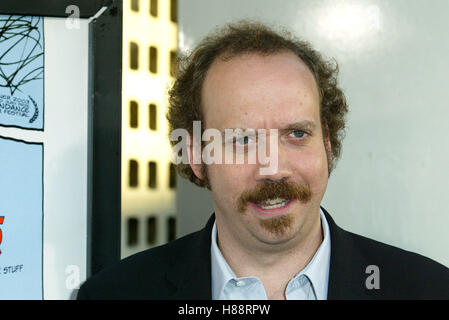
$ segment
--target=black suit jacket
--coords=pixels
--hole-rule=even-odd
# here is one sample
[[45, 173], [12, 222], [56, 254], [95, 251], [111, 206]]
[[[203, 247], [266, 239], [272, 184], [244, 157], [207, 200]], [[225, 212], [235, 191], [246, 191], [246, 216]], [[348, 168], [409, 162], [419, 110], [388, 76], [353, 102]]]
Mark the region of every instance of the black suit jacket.
[[[331, 240], [331, 252], [328, 291], [328, 299], [449, 299], [449, 269], [442, 265], [426, 257], [369, 239], [346, 231], [337, 226], [329, 214], [322, 208], [329, 224]], [[147, 250], [129, 257], [89, 278], [80, 288], [77, 299], [211, 299], [211, 257], [210, 252], [211, 232], [215, 217], [213, 214], [204, 229], [181, 238], [168, 244]], [[379, 268], [380, 288], [367, 289], [366, 282], [372, 271], [366, 274], [366, 268], [372, 264]], [[448, 250], [443, 245], [442, 250]]]

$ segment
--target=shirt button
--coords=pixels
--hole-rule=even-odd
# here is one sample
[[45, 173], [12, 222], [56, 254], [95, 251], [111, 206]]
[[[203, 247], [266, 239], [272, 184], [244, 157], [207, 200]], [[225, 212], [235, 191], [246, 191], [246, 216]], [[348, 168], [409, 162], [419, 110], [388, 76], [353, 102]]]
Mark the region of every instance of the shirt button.
[[239, 287], [241, 287], [245, 285], [245, 282], [242, 280], [240, 280], [236, 282], [236, 286]]

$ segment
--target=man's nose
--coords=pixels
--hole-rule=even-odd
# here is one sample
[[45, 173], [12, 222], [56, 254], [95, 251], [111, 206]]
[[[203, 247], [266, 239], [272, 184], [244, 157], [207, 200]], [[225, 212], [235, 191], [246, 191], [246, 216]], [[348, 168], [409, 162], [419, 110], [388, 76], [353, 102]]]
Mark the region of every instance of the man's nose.
[[275, 181], [284, 180], [288, 180], [293, 174], [293, 172], [290, 160], [285, 149], [279, 144], [276, 151], [271, 146], [269, 156], [267, 155], [268, 163], [260, 160], [264, 160], [258, 157], [258, 164], [257, 169], [255, 175], [256, 180], [265, 180], [267, 179]]

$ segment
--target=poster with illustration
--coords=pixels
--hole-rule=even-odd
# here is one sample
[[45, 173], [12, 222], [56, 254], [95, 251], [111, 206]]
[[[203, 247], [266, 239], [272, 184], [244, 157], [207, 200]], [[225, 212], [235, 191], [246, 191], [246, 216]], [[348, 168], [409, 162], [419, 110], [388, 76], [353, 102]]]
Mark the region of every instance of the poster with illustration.
[[43, 17], [29, 16], [0, 15], [0, 126], [21, 128], [35, 130], [44, 130], [44, 42], [43, 21]]
[[43, 143], [30, 143], [0, 136], [0, 266], [0, 300], [33, 299], [43, 299], [43, 271], [42, 267], [43, 243]]

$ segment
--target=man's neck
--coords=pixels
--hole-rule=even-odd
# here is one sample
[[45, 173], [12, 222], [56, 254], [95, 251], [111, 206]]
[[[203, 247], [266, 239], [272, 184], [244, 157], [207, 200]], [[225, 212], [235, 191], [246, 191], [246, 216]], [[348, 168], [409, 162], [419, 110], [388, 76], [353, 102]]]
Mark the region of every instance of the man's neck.
[[285, 300], [284, 292], [289, 281], [297, 274], [306, 267], [313, 257], [323, 240], [323, 233], [320, 215], [312, 222], [307, 234], [297, 235], [301, 238], [293, 239], [289, 244], [277, 245], [276, 250], [267, 247], [266, 250], [257, 250], [261, 248], [248, 247], [231, 237], [220, 237], [220, 229], [217, 224], [217, 243], [225, 259], [237, 277], [256, 276], [263, 282], [268, 297], [279, 299], [283, 296]]

